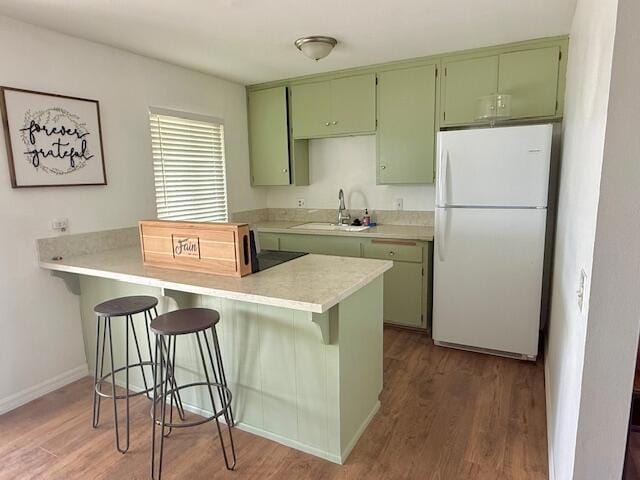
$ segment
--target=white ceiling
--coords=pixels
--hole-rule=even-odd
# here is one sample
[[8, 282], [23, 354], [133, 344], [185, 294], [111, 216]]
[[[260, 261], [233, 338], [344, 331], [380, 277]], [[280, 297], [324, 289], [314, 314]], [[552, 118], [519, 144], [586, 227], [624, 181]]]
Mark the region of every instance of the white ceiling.
[[[233, 0], [0, 0], [0, 14], [61, 32], [131, 51], [247, 84], [464, 49], [568, 33], [577, 0]], [[335, 36], [340, 42], [330, 56], [316, 63], [303, 56], [292, 44], [297, 37], [314, 34]]]

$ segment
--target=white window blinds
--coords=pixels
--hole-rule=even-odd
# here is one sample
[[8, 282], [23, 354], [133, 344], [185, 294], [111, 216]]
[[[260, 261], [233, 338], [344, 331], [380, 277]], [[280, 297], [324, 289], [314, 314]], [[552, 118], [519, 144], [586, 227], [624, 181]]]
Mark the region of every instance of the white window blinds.
[[157, 213], [158, 219], [178, 220], [226, 222], [228, 218], [224, 142], [224, 127], [222, 121], [194, 115], [154, 110], [150, 111], [150, 123], [155, 183]]

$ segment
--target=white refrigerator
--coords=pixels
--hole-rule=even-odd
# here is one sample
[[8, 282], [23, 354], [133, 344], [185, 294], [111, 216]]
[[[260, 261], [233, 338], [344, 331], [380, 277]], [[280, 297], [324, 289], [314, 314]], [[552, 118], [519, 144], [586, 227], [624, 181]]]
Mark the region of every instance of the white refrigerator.
[[552, 133], [552, 124], [439, 132], [436, 190], [434, 263], [433, 338], [437, 345], [469, 349], [533, 360], [537, 357], [541, 303], [542, 280]]

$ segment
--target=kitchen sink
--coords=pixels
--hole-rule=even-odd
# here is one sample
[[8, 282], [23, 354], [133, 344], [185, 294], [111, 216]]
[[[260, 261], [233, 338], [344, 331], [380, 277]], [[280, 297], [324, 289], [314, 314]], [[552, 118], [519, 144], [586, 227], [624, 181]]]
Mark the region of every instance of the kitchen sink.
[[368, 226], [356, 226], [340, 225], [329, 223], [317, 223], [313, 222], [311, 223], [307, 223], [291, 227], [291, 229], [308, 230], [318, 230], [337, 231], [356, 232], [363, 231], [369, 228]]

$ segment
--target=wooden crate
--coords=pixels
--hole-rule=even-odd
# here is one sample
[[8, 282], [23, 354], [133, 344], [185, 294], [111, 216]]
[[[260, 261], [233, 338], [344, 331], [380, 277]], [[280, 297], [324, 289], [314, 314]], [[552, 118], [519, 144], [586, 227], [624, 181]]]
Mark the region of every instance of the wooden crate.
[[143, 262], [145, 265], [164, 268], [201, 272], [219, 275], [241, 277], [251, 273], [251, 256], [249, 238], [249, 228], [247, 224], [233, 223], [205, 223], [174, 221], [153, 220], [139, 222], [139, 228]]

